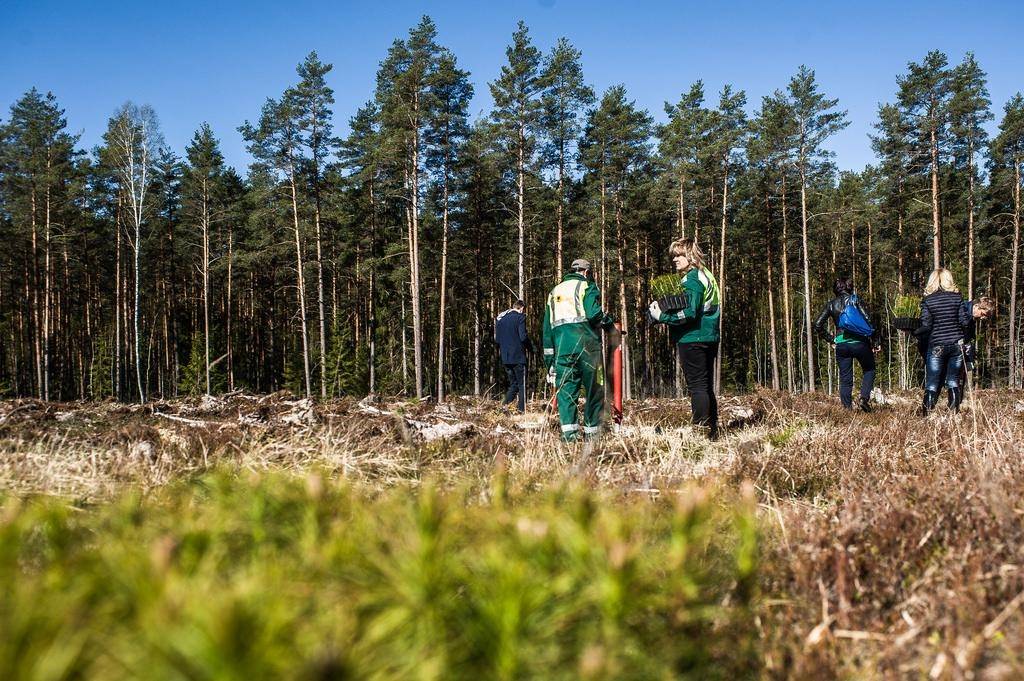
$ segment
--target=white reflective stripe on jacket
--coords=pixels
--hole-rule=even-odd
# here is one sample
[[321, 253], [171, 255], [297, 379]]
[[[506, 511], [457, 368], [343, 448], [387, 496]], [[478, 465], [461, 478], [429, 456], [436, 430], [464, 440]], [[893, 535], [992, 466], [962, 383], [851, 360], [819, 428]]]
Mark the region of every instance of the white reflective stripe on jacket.
[[718, 307], [720, 303], [720, 294], [719, 287], [716, 280], [710, 272], [704, 268], [697, 269], [697, 279], [704, 288], [704, 294], [702, 304], [702, 308], [705, 313], [714, 312]]

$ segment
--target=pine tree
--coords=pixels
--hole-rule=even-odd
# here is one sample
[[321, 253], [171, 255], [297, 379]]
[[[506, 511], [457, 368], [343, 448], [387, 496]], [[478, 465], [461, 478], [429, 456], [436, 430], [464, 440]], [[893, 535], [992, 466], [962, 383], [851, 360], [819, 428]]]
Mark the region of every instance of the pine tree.
[[976, 156], [987, 144], [988, 137], [983, 125], [994, 117], [991, 112], [985, 74], [981, 69], [972, 53], [967, 53], [963, 62], [953, 69], [950, 75], [951, 98], [949, 102], [950, 126], [954, 155], [962, 159], [968, 178], [967, 203], [967, 263], [968, 297], [973, 299], [975, 284], [975, 218], [977, 173]]
[[997, 208], [996, 216], [1009, 216], [1012, 223], [1013, 233], [1011, 260], [1011, 280], [1009, 296], [1009, 354], [1008, 383], [1011, 388], [1021, 387], [1021, 375], [1024, 371], [1017, 333], [1017, 302], [1019, 259], [1022, 215], [1024, 211], [1021, 194], [1024, 175], [1024, 98], [1018, 92], [1004, 107], [1004, 115], [999, 127], [999, 131], [990, 148], [993, 203], [1003, 209]]
[[[665, 111], [669, 120], [659, 131], [659, 151], [669, 168], [676, 186], [678, 232], [680, 237], [686, 237], [690, 185], [695, 181], [709, 152], [709, 138], [713, 119], [711, 113], [704, 105], [704, 91], [702, 81], [696, 81], [681, 97], [679, 102], [673, 105], [666, 102]], [[694, 236], [699, 232], [698, 225], [693, 223]]]
[[943, 260], [942, 229], [941, 224], [939, 174], [948, 134], [949, 113], [950, 75], [947, 56], [937, 50], [928, 53], [921, 63], [909, 62], [906, 74], [898, 79], [900, 105], [909, 116], [914, 125], [917, 160], [924, 161], [929, 173], [931, 193], [933, 252], [933, 268], [941, 267]]
[[[722, 174], [721, 211], [721, 223], [717, 279], [720, 289], [720, 304], [724, 310], [727, 287], [726, 255], [728, 250], [726, 237], [729, 220], [729, 189], [733, 176], [732, 169], [734, 165], [739, 165], [743, 162], [735, 156], [743, 145], [747, 130], [747, 121], [743, 108], [746, 102], [746, 96], [743, 91], [733, 92], [730, 85], [725, 85], [720, 94], [719, 106], [713, 113], [709, 147], [710, 155], [715, 158]], [[720, 389], [721, 380], [722, 344], [720, 340], [718, 359], [715, 370], [715, 382], [716, 390]], [[726, 326], [722, 319], [720, 335], [724, 337]]]
[[374, 394], [377, 390], [377, 305], [378, 273], [380, 265], [380, 217], [385, 178], [384, 173], [385, 154], [382, 150], [380, 114], [375, 102], [371, 101], [359, 109], [349, 122], [350, 134], [341, 144], [339, 155], [343, 166], [350, 172], [348, 177], [350, 210], [354, 228], [348, 236], [348, 242], [363, 251], [368, 275], [365, 318], [367, 345], [368, 390]]
[[807, 205], [807, 193], [810, 175], [814, 172], [817, 164], [832, 155], [821, 147], [825, 140], [848, 125], [846, 111], [833, 111], [838, 103], [838, 99], [829, 99], [819, 91], [813, 70], [802, 65], [788, 85], [788, 91], [797, 128], [796, 146], [794, 158], [800, 178], [801, 204], [802, 251], [803, 260], [805, 328], [807, 348], [807, 390], [815, 391], [815, 369], [811, 320], [811, 299], [808, 226], [810, 218]]
[[159, 150], [164, 145], [155, 113], [149, 105], [141, 106], [128, 102], [116, 111], [110, 121], [104, 138], [116, 171], [122, 195], [125, 201], [131, 232], [127, 241], [134, 256], [133, 267], [134, 283], [132, 317], [133, 323], [134, 361], [139, 401], [145, 403], [146, 393], [143, 383], [143, 361], [141, 355], [141, 330], [140, 325], [141, 303], [141, 268], [142, 228], [147, 216], [150, 185], [154, 163]]
[[424, 153], [424, 132], [432, 117], [436, 105], [431, 86], [437, 67], [440, 48], [436, 42], [436, 27], [430, 18], [425, 16], [410, 32], [407, 41], [395, 41], [378, 71], [376, 100], [381, 111], [382, 129], [386, 144], [398, 157], [405, 190], [405, 206], [409, 267], [409, 282], [413, 322], [413, 348], [416, 397], [423, 398], [423, 324], [421, 306], [420, 242], [421, 230], [421, 202]]
[[305, 396], [309, 397], [312, 392], [307, 315], [302, 232], [300, 226], [298, 186], [300, 132], [294, 98], [286, 97], [279, 102], [269, 98], [264, 105], [257, 125], [253, 126], [247, 121], [239, 129], [248, 144], [248, 150], [265, 170], [277, 174], [283, 174], [290, 193], [292, 225], [295, 245], [297, 295], [301, 328], [302, 355]]
[[319, 333], [321, 397], [326, 397], [326, 359], [327, 347], [324, 281], [324, 257], [322, 220], [323, 186], [322, 171], [338, 142], [333, 136], [330, 107], [334, 102], [333, 90], [326, 84], [326, 76], [332, 69], [332, 65], [321, 63], [315, 51], [310, 53], [296, 69], [301, 81], [285, 95], [293, 102], [302, 146], [309, 150], [309, 156], [303, 159], [303, 165], [308, 166], [307, 174], [313, 200], [313, 219], [317, 258], [317, 288]]
[[26, 297], [29, 308], [27, 313], [32, 322], [31, 331], [37, 395], [43, 399], [50, 399], [52, 371], [52, 345], [54, 333], [55, 261], [54, 244], [68, 198], [65, 190], [75, 158], [74, 146], [78, 138], [66, 132], [67, 123], [53, 93], [43, 94], [33, 88], [11, 106], [9, 122], [2, 128], [4, 167], [3, 180], [8, 192], [17, 198], [11, 205], [11, 214], [19, 233], [28, 237], [30, 270], [26, 289], [31, 291]]
[[461, 195], [459, 159], [469, 131], [467, 120], [469, 104], [473, 94], [473, 88], [469, 81], [469, 73], [458, 68], [454, 55], [449, 50], [442, 50], [439, 56], [438, 63], [431, 85], [435, 107], [425, 138], [427, 143], [426, 166], [433, 173], [440, 195], [439, 199], [441, 214], [441, 255], [439, 297], [437, 375], [437, 401], [443, 402], [445, 394], [445, 342], [446, 338], [449, 236], [451, 208], [457, 197]]
[[190, 221], [198, 230], [200, 258], [198, 267], [202, 283], [203, 327], [204, 387], [206, 394], [210, 394], [211, 387], [210, 374], [210, 345], [211, 341], [210, 318], [210, 305], [211, 289], [210, 274], [213, 257], [211, 238], [215, 223], [224, 218], [223, 199], [221, 185], [224, 172], [224, 160], [219, 148], [219, 144], [208, 124], [203, 123], [186, 149], [188, 164], [184, 179], [184, 188], [186, 208]]
[[[611, 86], [602, 96], [599, 105], [588, 117], [584, 138], [581, 142], [581, 153], [588, 171], [595, 176], [600, 190], [599, 199], [602, 217], [602, 254], [604, 250], [604, 227], [608, 210], [612, 211], [615, 233], [615, 244], [618, 275], [618, 296], [619, 316], [623, 334], [628, 336], [630, 328], [627, 294], [627, 272], [626, 261], [628, 250], [626, 227], [623, 212], [625, 194], [634, 174], [650, 157], [649, 141], [652, 130], [652, 121], [647, 112], [637, 108], [634, 102], [627, 100], [625, 86]], [[623, 391], [628, 400], [631, 390], [631, 362], [629, 347], [623, 342]], [[609, 292], [607, 276], [601, 282]]]
[[507, 63], [502, 67], [500, 77], [489, 85], [494, 102], [493, 118], [504, 148], [511, 160], [515, 178], [515, 211], [518, 239], [518, 281], [517, 294], [520, 299], [525, 297], [526, 198], [530, 169], [533, 163], [542, 108], [540, 97], [544, 84], [541, 71], [542, 59], [540, 51], [533, 45], [524, 22], [520, 21], [512, 39], [512, 44], [506, 48]]
[[545, 137], [542, 153], [545, 164], [556, 171], [556, 227], [555, 272], [559, 276], [563, 269], [563, 245], [566, 180], [573, 157], [573, 145], [581, 130], [580, 118], [583, 110], [595, 101], [594, 90], [584, 83], [580, 51], [573, 47], [566, 38], [561, 38], [545, 60], [541, 77], [544, 86], [540, 124]]

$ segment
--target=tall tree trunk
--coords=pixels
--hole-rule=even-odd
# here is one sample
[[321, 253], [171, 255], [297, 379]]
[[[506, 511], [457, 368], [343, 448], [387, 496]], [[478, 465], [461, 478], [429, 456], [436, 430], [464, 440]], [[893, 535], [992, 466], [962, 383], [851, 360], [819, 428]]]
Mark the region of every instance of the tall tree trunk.
[[411, 153], [410, 188], [411, 208], [409, 218], [410, 260], [411, 274], [411, 293], [413, 324], [413, 344], [416, 398], [423, 398], [422, 333], [422, 323], [420, 301], [419, 252], [418, 246], [419, 224], [419, 147], [420, 141], [419, 110], [419, 93], [414, 97], [414, 126]]
[[784, 170], [781, 185], [781, 206], [783, 226], [782, 235], [782, 283], [783, 311], [785, 330], [787, 390], [792, 393], [795, 388], [794, 380], [795, 372], [793, 353], [792, 328], [793, 324], [790, 300], [790, 281], [788, 269], [788, 210], [786, 200], [787, 194]]
[[[718, 276], [719, 288], [719, 307], [720, 311], [725, 311], [726, 281], [726, 236], [728, 217], [729, 164], [727, 157], [724, 166], [724, 171], [722, 201], [722, 217], [720, 237], [719, 270]], [[723, 350], [725, 337], [724, 315], [720, 314], [720, 337], [714, 374], [714, 387], [717, 394], [721, 389], [721, 374]]]
[[233, 392], [235, 388], [233, 353], [233, 342], [232, 338], [233, 330], [232, 320], [233, 316], [233, 302], [232, 298], [233, 282], [233, 225], [229, 220], [228, 227], [228, 234], [226, 294], [226, 356], [228, 380], [228, 390]]
[[524, 271], [525, 247], [525, 131], [521, 125], [519, 131], [519, 142], [517, 152], [517, 216], [518, 238], [518, 299], [524, 299], [524, 284], [525, 280]]
[[1012, 254], [1012, 265], [1009, 310], [1009, 361], [1008, 384], [1010, 388], [1017, 388], [1020, 384], [1019, 376], [1020, 372], [1020, 353], [1018, 348], [1017, 327], [1017, 297], [1021, 216], [1021, 159], [1015, 159], [1014, 166], [1015, 180], [1014, 193], [1014, 213], [1013, 217], [1014, 231]]
[[626, 247], [623, 234], [621, 208], [621, 187], [615, 193], [615, 210], [617, 253], [617, 261], [619, 273], [619, 299], [621, 334], [621, 346], [623, 369], [622, 376], [623, 382], [622, 389], [625, 399], [630, 399], [631, 370], [629, 348], [626, 339], [629, 331], [628, 314], [626, 299], [626, 282], [624, 260], [624, 254]]
[[311, 397], [311, 379], [309, 353], [309, 346], [305, 295], [304, 265], [302, 253], [301, 235], [297, 201], [297, 187], [294, 164], [289, 164], [289, 177], [293, 215], [293, 227], [296, 249], [296, 258], [298, 299], [300, 310], [301, 335], [303, 356], [304, 380], [305, 397]]
[[868, 294], [869, 300], [873, 302], [873, 232], [871, 222], [867, 220], [867, 235], [868, 233], [867, 246]]
[[933, 240], [933, 262], [934, 268], [940, 268], [942, 261], [942, 252], [940, 214], [939, 212], [938, 151], [937, 133], [934, 124], [930, 131], [931, 175], [931, 197]]
[[327, 378], [326, 374], [327, 366], [326, 348], [327, 344], [326, 325], [323, 260], [320, 198], [318, 186], [319, 181], [317, 164], [314, 159], [314, 218], [317, 258], [318, 321], [319, 325], [320, 375], [320, 392], [322, 400], [327, 398]]
[[368, 330], [367, 334], [369, 350], [369, 394], [375, 394], [377, 389], [376, 382], [376, 311], [375, 300], [376, 296], [377, 240], [376, 207], [375, 193], [372, 173], [369, 182], [371, 234], [370, 243], [370, 272], [368, 308]]
[[146, 401], [142, 377], [142, 363], [140, 349], [140, 309], [141, 305], [140, 294], [140, 272], [141, 230], [141, 204], [134, 220], [135, 233], [134, 238], [134, 278], [133, 323], [134, 347], [134, 357], [136, 369], [137, 386], [139, 393], [140, 404]]
[[444, 402], [444, 377], [446, 373], [444, 369], [445, 349], [446, 299], [448, 248], [449, 187], [448, 174], [446, 168], [442, 191], [442, 237], [440, 287], [438, 343], [437, 374], [437, 399], [438, 403]]
[[[50, 401], [50, 376], [51, 354], [50, 340], [51, 332], [52, 276], [51, 269], [51, 248], [52, 210], [50, 186], [47, 186], [45, 191], [44, 260], [44, 292], [43, 315], [43, 384], [42, 391], [44, 400]], [[46, 166], [49, 172], [49, 158]]]
[[851, 264], [852, 262], [852, 282], [855, 288], [858, 288], [858, 274], [856, 248], [856, 219], [851, 219], [850, 226]]
[[44, 395], [43, 391], [44, 381], [43, 374], [42, 325], [39, 296], [40, 284], [39, 280], [37, 206], [35, 183], [33, 181], [30, 194], [31, 246], [32, 244], [31, 258], [32, 304], [31, 321], [36, 379], [36, 394], [38, 398], [42, 399]]
[[974, 299], [974, 245], [975, 240], [974, 227], [975, 191], [974, 148], [973, 134], [968, 141], [968, 148], [967, 161], [969, 181], [968, 192], [968, 281], [968, 299]]
[[686, 230], [685, 192], [686, 177], [684, 173], [681, 172], [679, 178], [678, 210], [680, 238], [685, 238]]
[[201, 270], [203, 290], [202, 294], [204, 327], [205, 389], [207, 395], [211, 394], [211, 384], [210, 375], [211, 371], [210, 346], [209, 296], [210, 292], [209, 280], [210, 258], [210, 224], [208, 183], [205, 177], [202, 184], [202, 212], [201, 216], [202, 242], [202, 270]]
[[557, 191], [557, 206], [556, 215], [557, 229], [556, 252], [555, 273], [556, 277], [561, 277], [564, 265], [563, 256], [563, 224], [564, 202], [565, 149], [565, 144], [563, 140], [559, 145], [559, 157]]
[[807, 389], [811, 392], [815, 392], [815, 366], [813, 336], [811, 320], [811, 305], [808, 236], [808, 218], [806, 196], [806, 188], [807, 184], [805, 162], [804, 157], [805, 151], [802, 146], [800, 158], [801, 196], [802, 253], [803, 258], [804, 288], [804, 305], [805, 331], [807, 350]]
[[768, 229], [766, 230], [767, 246], [767, 273], [768, 310], [769, 320], [769, 332], [772, 372], [772, 390], [780, 390], [780, 382], [775, 316], [775, 309], [773, 287], [772, 248], [770, 223], [770, 198], [766, 191], [765, 202]]
[[122, 230], [121, 193], [118, 193], [118, 204], [115, 216], [115, 225], [116, 243], [115, 252], [116, 256], [115, 264], [115, 355], [113, 364], [114, 370], [114, 375], [112, 383], [116, 400], [122, 400], [121, 382], [122, 350], [121, 343], [122, 331], [121, 327], [123, 298], [122, 293], [122, 277], [121, 266], [122, 262], [121, 243]]

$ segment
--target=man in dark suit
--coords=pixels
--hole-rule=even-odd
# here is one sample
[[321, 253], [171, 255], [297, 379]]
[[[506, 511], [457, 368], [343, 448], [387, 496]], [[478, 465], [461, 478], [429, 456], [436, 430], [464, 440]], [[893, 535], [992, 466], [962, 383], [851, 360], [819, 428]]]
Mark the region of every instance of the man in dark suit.
[[494, 341], [500, 346], [501, 360], [505, 368], [509, 383], [503, 406], [508, 405], [518, 397], [518, 408], [520, 413], [525, 412], [526, 389], [525, 384], [526, 350], [535, 351], [535, 347], [526, 330], [523, 300], [518, 300], [512, 308], [501, 313], [496, 317]]

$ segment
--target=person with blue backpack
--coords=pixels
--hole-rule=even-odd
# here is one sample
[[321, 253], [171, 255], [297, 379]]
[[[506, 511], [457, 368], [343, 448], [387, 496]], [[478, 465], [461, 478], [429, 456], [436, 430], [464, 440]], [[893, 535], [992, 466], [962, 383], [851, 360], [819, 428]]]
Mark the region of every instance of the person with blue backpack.
[[[856, 359], [863, 372], [860, 390], [859, 406], [863, 412], [871, 412], [870, 401], [876, 368], [874, 353], [877, 342], [877, 331], [871, 323], [868, 309], [856, 294], [850, 279], [837, 279], [833, 288], [835, 296], [825, 305], [814, 324], [815, 332], [829, 343], [834, 344], [839, 371], [839, 397], [844, 409], [853, 409], [852, 397], [854, 377], [853, 364]], [[834, 335], [828, 331], [827, 322], [830, 318], [835, 328]]]

